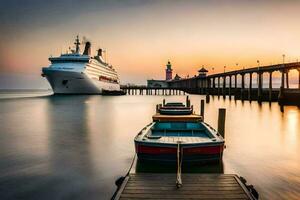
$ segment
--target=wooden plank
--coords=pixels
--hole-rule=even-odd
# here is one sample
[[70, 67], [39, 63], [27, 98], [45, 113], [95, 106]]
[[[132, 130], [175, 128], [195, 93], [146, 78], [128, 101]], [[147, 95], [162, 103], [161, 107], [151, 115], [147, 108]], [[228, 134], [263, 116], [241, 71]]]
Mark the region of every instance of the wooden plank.
[[[208, 174], [202, 174], [192, 173], [188, 173], [186, 174], [182, 174], [183, 177], [201, 177], [212, 178], [217, 177], [222, 178], [227, 177], [234, 178], [235, 174], [218, 174], [214, 173]], [[174, 177], [174, 173], [155, 173], [157, 174], [149, 173], [141, 173], [139, 174], [130, 174], [130, 177], [161, 177], [161, 178], [166, 177]]]
[[[215, 191], [227, 191], [242, 190], [242, 188], [238, 186], [234, 186], [232, 187], [197, 187], [184, 187], [180, 188], [180, 190], [187, 191], [210, 191], [208, 190]], [[139, 186], [133, 187], [127, 186], [126, 189], [144, 190], [162, 190], [160, 191], [168, 190], [176, 190], [178, 189], [174, 186], [167, 186], [149, 187]]]
[[[134, 197], [129, 198], [125, 198], [121, 197], [120, 200], [136, 200], [141, 198], [134, 198]], [[201, 200], [213, 200], [210, 198], [190, 198], [193, 200], [198, 200], [196, 199]], [[247, 198], [232, 198], [229, 200], [247, 200]], [[156, 200], [158, 199], [151, 198], [147, 198], [148, 199], [146, 200]], [[189, 200], [189, 198], [184, 198], [187, 200]], [[143, 199], [145, 199], [147, 199], [146, 198], [142, 198]]]
[[[183, 182], [184, 186], [187, 187], [201, 187], [205, 186], [216, 187], [225, 187], [234, 186], [237, 184], [235, 183], [187, 183]], [[170, 186], [174, 186], [175, 185], [175, 181], [172, 183], [161, 183], [163, 182], [157, 183], [145, 182], [142, 184], [129, 182], [127, 185], [130, 186], [152, 186], [154, 187], [158, 185]]]
[[[182, 177], [183, 180], [187, 182], [235, 182], [235, 183], [237, 182], [236, 179], [232, 178], [200, 178], [196, 177], [194, 178], [190, 178]], [[131, 181], [139, 182], [137, 181], [151, 181], [155, 182], [156, 181], [162, 181], [166, 182], [168, 181], [172, 181], [176, 180], [176, 175], [174, 178], [174, 176], [172, 177], [167, 177], [169, 178], [164, 177], [160, 178], [150, 178], [152, 177], [146, 178], [131, 178], [130, 177]]]
[[[199, 181], [193, 180], [185, 181], [183, 180], [185, 184], [190, 185], [188, 184], [203, 185], [212, 184], [219, 185], [226, 184], [230, 185], [232, 184], [236, 184], [236, 181], [218, 181], [214, 182], [210, 181]], [[156, 181], [147, 181], [149, 182], [143, 181], [130, 181], [130, 184], [149, 185], [151, 185], [156, 184], [154, 185], [162, 184], [162, 181], [158, 181], [158, 180]], [[174, 180], [166, 181], [163, 182], [163, 184], [167, 185], [171, 184], [172, 186], [176, 182], [175, 178]]]
[[[196, 191], [185, 190], [177, 189], [176, 191], [175, 187], [173, 190], [168, 190], [171, 192], [175, 194], [192, 194], [216, 194], [216, 191], [214, 190], [194, 190]], [[132, 189], [127, 189], [123, 191], [123, 194], [161, 194], [161, 191], [159, 190], [144, 190], [138, 189], [140, 190]], [[244, 191], [240, 189], [238, 190], [232, 190], [218, 191], [218, 195], [231, 194], [244, 194]]]
[[224, 195], [212, 194], [178, 194], [170, 193], [152, 194], [126, 194], [122, 193], [121, 197], [128, 198], [132, 198], [132, 197], [136, 198], [140, 198], [140, 199], [144, 198], [163, 199], [182, 199], [191, 198], [189, 199], [198, 198], [217, 199], [222, 199], [241, 198], [247, 198], [246, 194], [228, 194]]
[[152, 174], [143, 173], [139, 174], [130, 174], [129, 179], [122, 184], [124, 185], [120, 195], [116, 199], [160, 199], [230, 199], [246, 199], [250, 200], [253, 199], [249, 192], [243, 184], [236, 175], [228, 174], [230, 175], [218, 174], [182, 174], [183, 186], [179, 189], [175, 187], [176, 178], [176, 174]]

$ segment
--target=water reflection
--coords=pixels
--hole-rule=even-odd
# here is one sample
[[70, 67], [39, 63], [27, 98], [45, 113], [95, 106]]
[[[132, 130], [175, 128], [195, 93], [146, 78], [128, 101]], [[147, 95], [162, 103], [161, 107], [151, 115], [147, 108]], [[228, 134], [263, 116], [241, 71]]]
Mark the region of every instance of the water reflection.
[[[50, 168], [53, 172], [70, 174], [68, 176], [78, 175], [83, 176], [90, 176], [93, 172], [90, 158], [89, 145], [89, 132], [88, 121], [86, 118], [87, 114], [87, 110], [85, 102], [91, 97], [89, 96], [75, 96], [77, 97], [67, 96], [52, 96], [47, 99], [48, 103], [47, 108], [47, 115], [48, 119], [46, 123], [50, 124], [48, 132], [48, 144], [50, 160]], [[76, 101], [73, 101], [74, 97]], [[76, 171], [76, 174], [73, 172]]]
[[[168, 101], [184, 101], [186, 96], [125, 96], [115, 97], [93, 96], [50, 96], [46, 97], [23, 98], [0, 100], [0, 181], [1, 199], [109, 199], [115, 190], [114, 181], [119, 177], [125, 175], [131, 163], [134, 153], [134, 145], [133, 138], [145, 125], [151, 122], [151, 117], [155, 111], [155, 105], [164, 98]], [[223, 155], [223, 163], [194, 166], [183, 166], [183, 173], [228, 173], [241, 175], [258, 190], [262, 199], [299, 199], [300, 193], [300, 107], [286, 106], [282, 114], [277, 103], [264, 103], [260, 105], [255, 102], [230, 100], [216, 97], [212, 97], [210, 103], [205, 105], [205, 121], [217, 128], [217, 120], [218, 108], [226, 108], [226, 128], [225, 132], [226, 148]], [[176, 166], [164, 166], [151, 163], [136, 163], [136, 172], [176, 172]], [[191, 102], [194, 106], [195, 111], [199, 113], [200, 101], [204, 96], [191, 95]]]

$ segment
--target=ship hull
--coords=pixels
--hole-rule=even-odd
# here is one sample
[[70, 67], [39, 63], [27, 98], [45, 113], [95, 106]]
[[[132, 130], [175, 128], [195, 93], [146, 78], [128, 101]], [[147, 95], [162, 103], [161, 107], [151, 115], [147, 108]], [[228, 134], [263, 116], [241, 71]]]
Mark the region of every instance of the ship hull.
[[44, 67], [43, 72], [43, 76], [45, 76], [50, 84], [55, 95], [56, 94], [102, 94], [104, 90], [105, 91], [120, 91], [120, 87], [119, 84], [115, 83], [106, 82], [92, 79], [89, 76], [82, 72], [65, 71], [57, 70], [50, 70]]

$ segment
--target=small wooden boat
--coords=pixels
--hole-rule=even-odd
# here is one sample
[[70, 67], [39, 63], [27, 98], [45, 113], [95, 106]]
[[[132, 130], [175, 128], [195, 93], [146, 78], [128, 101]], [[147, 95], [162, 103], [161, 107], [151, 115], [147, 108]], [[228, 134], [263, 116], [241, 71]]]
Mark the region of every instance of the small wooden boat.
[[152, 117], [154, 121], [141, 130], [135, 138], [135, 149], [139, 160], [159, 161], [170, 162], [177, 162], [179, 153], [183, 162], [193, 162], [214, 161], [218, 161], [222, 159], [224, 144], [224, 139], [216, 130], [202, 120], [201, 116], [197, 115], [193, 113], [193, 106], [190, 106], [190, 102], [188, 98], [185, 106], [181, 103], [170, 103], [157, 105], [157, 113]]

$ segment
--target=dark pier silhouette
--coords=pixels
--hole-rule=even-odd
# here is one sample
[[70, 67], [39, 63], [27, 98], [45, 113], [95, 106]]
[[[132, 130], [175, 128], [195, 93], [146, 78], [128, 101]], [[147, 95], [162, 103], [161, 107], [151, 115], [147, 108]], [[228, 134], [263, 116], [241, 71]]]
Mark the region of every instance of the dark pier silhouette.
[[[300, 105], [300, 62], [294, 62], [292, 63], [285, 63], [266, 66], [261, 66], [215, 74], [207, 75], [203, 74], [189, 78], [168, 81], [168, 87], [158, 87], [136, 86], [122, 86], [122, 88], [129, 95], [179, 95], [187, 93], [191, 94], [214, 95], [232, 98], [244, 100], [255, 100], [259, 102], [266, 101], [277, 101], [281, 104], [289, 104]], [[298, 70], [298, 88], [291, 89], [289, 86], [289, 72], [292, 70]], [[277, 71], [281, 73], [281, 81], [280, 88], [273, 88], [273, 73]], [[263, 74], [269, 74], [268, 79], [269, 86], [266, 88], [263, 87]], [[253, 74], [257, 74], [257, 86], [253, 87]], [[248, 75], [247, 83], [248, 87], [246, 89], [246, 81], [245, 76]]]
[[156, 87], [138, 86], [121, 86], [121, 89], [128, 95], [185, 95], [186, 92], [187, 91], [182, 88], [178, 87], [177, 88], [173, 87], [165, 87], [167, 88], [161, 87]]

